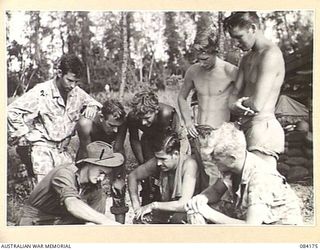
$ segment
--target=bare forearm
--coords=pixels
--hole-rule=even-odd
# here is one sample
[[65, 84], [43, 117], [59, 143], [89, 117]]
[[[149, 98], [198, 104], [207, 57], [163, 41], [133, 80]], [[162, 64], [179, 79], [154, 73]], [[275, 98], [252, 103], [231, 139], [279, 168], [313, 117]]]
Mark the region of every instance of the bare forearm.
[[264, 105], [264, 103], [260, 101], [253, 97], [249, 97], [249, 99], [243, 102], [243, 105], [247, 107], [256, 112], [257, 112], [261, 111]]
[[187, 202], [175, 201], [171, 201], [167, 202], [157, 202], [156, 205], [156, 209], [159, 210], [165, 211], [180, 212], [185, 212], [184, 206], [186, 203]]
[[98, 224], [107, 224], [114, 223], [114, 221], [110, 220], [103, 214], [98, 212], [82, 201], [76, 198], [67, 198], [65, 202], [66, 207], [68, 211], [69, 212], [74, 216], [85, 221], [92, 222]]
[[183, 97], [179, 97], [178, 99], [178, 103], [181, 115], [183, 120], [186, 125], [189, 124], [193, 123], [192, 120], [191, 111], [189, 106], [187, 102]]
[[141, 144], [140, 141], [136, 140], [130, 140], [131, 147], [134, 154], [139, 164], [142, 164], [144, 161], [142, 150]]
[[217, 224], [246, 224], [246, 221], [233, 218], [226, 215], [222, 213], [212, 209], [212, 211], [205, 217], [209, 220]]
[[135, 177], [131, 175], [131, 177], [129, 174], [128, 181], [128, 189], [132, 205], [134, 210], [138, 209], [140, 206], [139, 196], [138, 189], [138, 181]]

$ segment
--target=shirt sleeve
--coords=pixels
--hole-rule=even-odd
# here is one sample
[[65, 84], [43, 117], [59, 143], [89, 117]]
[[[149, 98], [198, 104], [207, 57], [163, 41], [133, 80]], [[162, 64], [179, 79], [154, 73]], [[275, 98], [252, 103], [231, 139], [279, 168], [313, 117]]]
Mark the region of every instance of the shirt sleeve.
[[80, 87], [76, 87], [79, 89], [77, 91], [78, 93], [81, 97], [83, 106], [97, 106], [98, 108], [102, 108], [102, 104], [101, 103], [97, 101], [92, 97], [88, 94], [82, 89]]
[[248, 207], [254, 205], [260, 204], [271, 205], [273, 201], [273, 189], [275, 188], [279, 185], [277, 176], [272, 175], [268, 174], [254, 174], [248, 183]]
[[38, 116], [39, 109], [39, 94], [45, 94], [36, 86], [24, 94], [8, 106], [7, 112], [8, 130], [8, 135], [13, 138], [18, 138], [28, 133], [29, 132], [29, 128], [26, 122], [31, 120]]
[[66, 198], [70, 197], [74, 197], [80, 199], [80, 196], [78, 190], [76, 186], [75, 174], [66, 168], [63, 168], [58, 171], [57, 171], [55, 176], [52, 180], [52, 186], [55, 191], [58, 195], [60, 200], [60, 204], [63, 205]]

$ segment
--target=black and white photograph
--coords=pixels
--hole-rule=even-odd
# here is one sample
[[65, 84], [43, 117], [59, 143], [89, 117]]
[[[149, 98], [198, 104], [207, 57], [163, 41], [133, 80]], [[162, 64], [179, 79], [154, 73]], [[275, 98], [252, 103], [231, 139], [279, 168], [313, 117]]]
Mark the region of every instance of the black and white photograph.
[[150, 224], [217, 227], [223, 226], [295, 227], [315, 225], [313, 145], [313, 108], [314, 10], [252, 10], [246, 11], [234, 9], [226, 11], [41, 11], [6, 10], [6, 114], [7, 140], [6, 227], [28, 227], [72, 225], [93, 227], [100, 225], [149, 227]]

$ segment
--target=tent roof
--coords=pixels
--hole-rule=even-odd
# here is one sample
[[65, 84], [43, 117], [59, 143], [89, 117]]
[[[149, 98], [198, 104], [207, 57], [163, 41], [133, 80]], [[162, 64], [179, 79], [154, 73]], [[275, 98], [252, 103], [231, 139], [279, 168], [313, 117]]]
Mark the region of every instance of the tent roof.
[[279, 99], [276, 106], [275, 113], [278, 116], [308, 116], [308, 110], [305, 105], [304, 105], [297, 101], [285, 95], [281, 95], [279, 98]]

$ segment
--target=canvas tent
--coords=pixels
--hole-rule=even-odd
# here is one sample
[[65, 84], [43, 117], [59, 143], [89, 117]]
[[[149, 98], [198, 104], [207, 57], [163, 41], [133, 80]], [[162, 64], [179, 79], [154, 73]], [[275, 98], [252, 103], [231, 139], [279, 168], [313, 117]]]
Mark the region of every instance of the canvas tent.
[[276, 116], [281, 122], [281, 124], [296, 123], [297, 121], [304, 120], [308, 120], [309, 111], [308, 110], [305, 105], [304, 105], [297, 101], [285, 95], [281, 95], [278, 100], [275, 111]]

